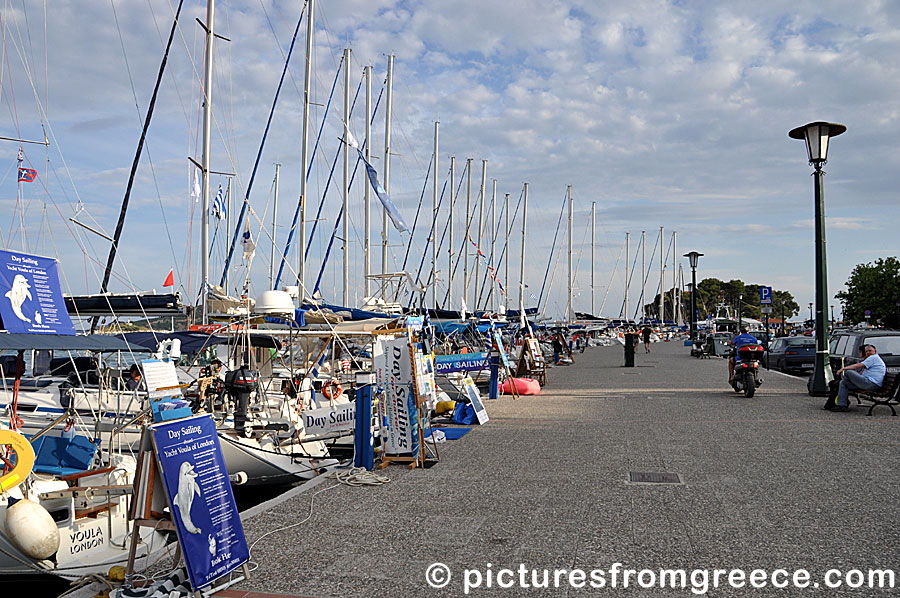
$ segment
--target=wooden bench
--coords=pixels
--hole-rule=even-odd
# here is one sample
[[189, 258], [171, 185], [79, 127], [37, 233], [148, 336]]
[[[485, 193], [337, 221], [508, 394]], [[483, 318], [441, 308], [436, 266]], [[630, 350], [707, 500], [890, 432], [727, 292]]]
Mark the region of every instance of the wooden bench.
[[877, 389], [869, 391], [856, 389], [850, 391], [849, 396], [855, 397], [858, 405], [862, 405], [862, 401], [872, 402], [866, 415], [871, 416], [875, 407], [882, 405], [890, 408], [893, 416], [897, 416], [897, 412], [893, 407], [900, 404], [900, 377], [897, 373], [886, 373], [881, 387]]

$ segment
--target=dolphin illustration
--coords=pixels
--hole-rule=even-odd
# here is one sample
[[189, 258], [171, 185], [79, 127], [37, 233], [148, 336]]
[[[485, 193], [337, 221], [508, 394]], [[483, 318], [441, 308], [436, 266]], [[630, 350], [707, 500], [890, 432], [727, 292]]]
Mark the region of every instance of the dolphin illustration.
[[217, 555], [216, 554], [216, 542], [215, 537], [211, 534], [208, 535], [209, 550], [210, 554], [213, 556]]
[[4, 295], [9, 298], [13, 312], [21, 320], [29, 323], [32, 321], [23, 314], [21, 308], [26, 298], [32, 301], [32, 296], [29, 289], [31, 288], [26, 278], [21, 274], [17, 274], [14, 278], [11, 288]]
[[190, 512], [195, 493], [199, 497], [200, 491], [199, 485], [196, 480], [197, 475], [192, 466], [189, 462], [185, 461], [180, 466], [179, 474], [178, 489], [174, 501], [174, 506], [178, 507], [183, 525], [187, 532], [193, 534], [198, 534], [202, 531], [194, 525], [191, 519]]

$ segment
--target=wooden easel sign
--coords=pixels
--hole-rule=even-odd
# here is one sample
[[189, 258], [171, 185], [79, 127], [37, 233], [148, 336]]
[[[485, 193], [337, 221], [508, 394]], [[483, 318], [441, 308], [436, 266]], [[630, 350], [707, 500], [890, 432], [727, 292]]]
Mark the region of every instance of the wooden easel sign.
[[401, 456], [417, 458], [420, 450], [416, 396], [413, 388], [412, 359], [409, 340], [405, 335], [391, 338], [379, 338], [373, 344], [373, 367], [379, 386], [384, 389], [384, 398], [379, 405], [386, 427], [381, 428], [385, 458]]
[[240, 567], [249, 560], [249, 552], [213, 420], [208, 414], [151, 425], [154, 448], [162, 475], [163, 484], [192, 587], [196, 589], [206, 587], [216, 580]]

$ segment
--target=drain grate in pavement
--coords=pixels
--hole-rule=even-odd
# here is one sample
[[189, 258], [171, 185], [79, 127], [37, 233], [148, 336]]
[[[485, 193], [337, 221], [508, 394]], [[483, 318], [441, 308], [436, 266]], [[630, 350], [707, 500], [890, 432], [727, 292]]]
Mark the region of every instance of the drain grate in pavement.
[[643, 484], [682, 484], [679, 474], [664, 472], [629, 472], [629, 482]]

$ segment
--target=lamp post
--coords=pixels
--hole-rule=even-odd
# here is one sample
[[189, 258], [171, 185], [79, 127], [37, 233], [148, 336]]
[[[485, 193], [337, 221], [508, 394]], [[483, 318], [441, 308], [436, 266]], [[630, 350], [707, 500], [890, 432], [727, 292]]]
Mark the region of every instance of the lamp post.
[[823, 180], [824, 173], [822, 169], [827, 161], [827, 153], [830, 137], [835, 137], [846, 131], [846, 125], [824, 122], [813, 122], [789, 131], [789, 138], [805, 140], [809, 164], [814, 167], [815, 221], [815, 240], [816, 284], [815, 309], [816, 359], [809, 394], [816, 396], [827, 396], [830, 383], [833, 379], [828, 350], [828, 324], [826, 309], [828, 304]]
[[694, 341], [696, 336], [696, 318], [697, 314], [696, 301], [696, 292], [697, 288], [696, 275], [696, 270], [699, 258], [704, 255], [704, 254], [693, 251], [683, 255], [688, 258], [692, 270], [691, 297], [690, 335], [691, 341]]
[[813, 305], [814, 305], [811, 301], [809, 304], [810, 316], [809, 320], [811, 324], [814, 324], [813, 309]]
[[742, 295], [740, 292], [738, 295], [738, 334], [742, 327]]
[[831, 326], [833, 329], [835, 325], [834, 310], [835, 305], [832, 305], [830, 306], [831, 312]]

